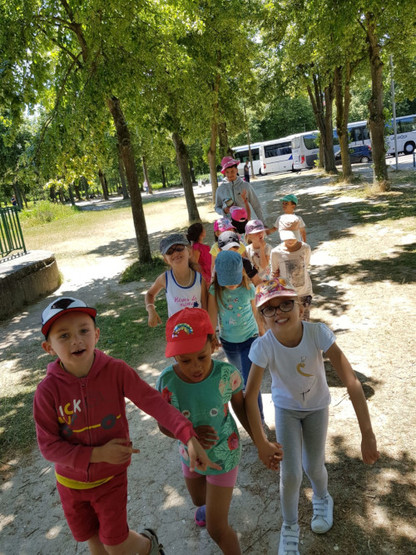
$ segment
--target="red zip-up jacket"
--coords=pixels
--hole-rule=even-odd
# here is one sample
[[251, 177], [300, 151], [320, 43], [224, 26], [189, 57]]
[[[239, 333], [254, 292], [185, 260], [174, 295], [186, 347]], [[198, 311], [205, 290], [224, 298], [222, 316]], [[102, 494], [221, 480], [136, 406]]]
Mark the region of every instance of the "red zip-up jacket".
[[96, 349], [94, 362], [87, 376], [79, 378], [65, 371], [60, 365], [59, 359], [48, 365], [46, 376], [37, 388], [34, 399], [34, 416], [39, 447], [42, 454], [46, 459], [54, 463], [56, 472], [61, 476], [82, 482], [94, 482], [117, 474], [123, 471], [129, 464], [116, 465], [108, 463], [90, 463], [92, 448], [103, 445], [115, 438], [124, 438], [129, 441], [129, 430], [125, 410], [125, 397], [131, 400], [137, 407], [153, 417], [185, 444], [196, 435], [190, 421], [175, 408], [163, 399], [160, 393], [140, 378], [138, 374], [123, 361], [111, 357]]

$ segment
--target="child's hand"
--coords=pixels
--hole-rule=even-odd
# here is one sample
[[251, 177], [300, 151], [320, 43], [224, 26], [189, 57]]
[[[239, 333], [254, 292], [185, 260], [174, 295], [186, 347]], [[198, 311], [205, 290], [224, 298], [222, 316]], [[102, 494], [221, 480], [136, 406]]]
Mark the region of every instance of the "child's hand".
[[197, 434], [198, 441], [205, 450], [207, 450], [214, 446], [217, 442], [219, 438], [218, 434], [212, 426], [206, 425], [202, 425], [195, 428], [194, 429]]
[[140, 451], [132, 447], [132, 443], [127, 439], [123, 438], [114, 438], [102, 446], [93, 448], [90, 462], [104, 462], [112, 464], [123, 464], [129, 461], [132, 453], [139, 453]]
[[270, 469], [275, 471], [279, 470], [280, 462], [283, 457], [283, 452], [282, 447], [279, 443], [267, 441], [261, 444], [258, 448], [259, 457], [265, 466]]
[[246, 189], [243, 189], [242, 193], [241, 191], [241, 197], [245, 203], [247, 200], [247, 193]]
[[215, 336], [213, 339], [212, 343], [214, 351], [215, 351], [221, 347], [221, 343], [218, 339], [216, 335]]
[[150, 309], [148, 313], [148, 323], [149, 327], [155, 327], [159, 324], [163, 324], [160, 317], [156, 311], [154, 307], [150, 307]]
[[362, 435], [361, 449], [363, 461], [366, 464], [373, 464], [379, 459], [380, 455], [379, 451], [377, 449], [377, 444], [376, 439], [374, 433], [372, 433], [367, 436]]
[[212, 462], [208, 457], [204, 449], [195, 437], [192, 437], [187, 443], [189, 458], [190, 456], [190, 465], [189, 467], [191, 472], [195, 471], [195, 468], [202, 471], [206, 471], [207, 467], [213, 468], [219, 470], [223, 469], [217, 464]]

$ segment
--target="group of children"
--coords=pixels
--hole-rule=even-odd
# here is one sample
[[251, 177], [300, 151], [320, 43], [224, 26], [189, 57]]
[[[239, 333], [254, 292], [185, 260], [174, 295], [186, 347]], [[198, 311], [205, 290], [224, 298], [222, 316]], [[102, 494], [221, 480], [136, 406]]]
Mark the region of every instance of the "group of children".
[[[156, 391], [143, 381], [130, 366], [95, 349], [100, 334], [95, 322], [96, 310], [74, 298], [60, 298], [49, 305], [42, 314], [43, 349], [58, 359], [48, 366], [47, 376], [38, 387], [33, 405], [39, 445], [44, 457], [54, 462], [59, 493], [68, 523], [76, 540], [88, 542], [91, 553], [164, 553], [155, 531], [148, 528], [138, 534], [128, 529], [126, 510], [127, 485], [126, 472], [132, 454], [139, 452], [131, 445], [124, 405], [124, 396], [156, 419], [162, 433], [178, 439], [182, 471], [189, 494], [196, 508], [195, 523], [205, 527], [224, 554], [241, 554], [238, 537], [227, 520], [241, 454], [241, 443], [238, 428], [228, 404], [258, 449], [259, 457], [269, 470], [280, 470], [280, 499], [283, 520], [278, 555], [299, 554], [298, 502], [303, 469], [311, 481], [313, 492], [312, 531], [325, 534], [333, 525], [333, 500], [328, 490], [325, 451], [330, 396], [322, 357], [327, 356], [349, 393], [362, 434], [361, 450], [364, 462], [372, 465], [379, 456], [363, 389], [345, 356], [335, 342], [335, 336], [324, 324], [307, 322], [312, 288], [306, 272], [310, 254], [303, 220], [293, 213], [298, 200], [291, 194], [283, 198], [284, 214], [267, 230], [260, 219], [248, 220], [245, 207], [221, 200], [222, 218], [214, 224], [216, 241], [211, 249], [204, 244], [205, 230], [201, 224], [191, 225], [186, 236], [176, 233], [161, 239], [160, 250], [170, 268], [158, 277], [145, 296], [149, 327], [162, 323], [155, 306], [156, 295], [165, 288], [169, 318], [166, 324], [166, 356], [174, 359], [160, 375]], [[270, 441], [264, 429], [264, 417], [260, 389], [265, 368], [269, 369], [272, 379], [271, 393], [275, 409], [276, 441]], [[237, 161], [227, 158], [222, 162], [231, 196]], [[283, 244], [272, 250], [265, 241], [265, 236], [279, 230]], [[211, 357], [220, 343], [229, 362], [223, 362]], [[244, 189], [238, 193], [242, 204], [246, 197], [252, 205], [253, 193]], [[244, 233], [245, 246], [239, 233]]]

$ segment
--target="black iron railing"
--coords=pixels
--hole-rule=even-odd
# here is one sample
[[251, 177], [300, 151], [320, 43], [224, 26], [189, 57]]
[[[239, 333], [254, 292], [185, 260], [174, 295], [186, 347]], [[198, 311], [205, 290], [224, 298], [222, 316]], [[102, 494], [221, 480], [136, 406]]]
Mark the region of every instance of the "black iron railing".
[[18, 209], [15, 205], [11, 207], [0, 208], [0, 244], [2, 260], [11, 256], [12, 255], [27, 254], [22, 231], [19, 220]]

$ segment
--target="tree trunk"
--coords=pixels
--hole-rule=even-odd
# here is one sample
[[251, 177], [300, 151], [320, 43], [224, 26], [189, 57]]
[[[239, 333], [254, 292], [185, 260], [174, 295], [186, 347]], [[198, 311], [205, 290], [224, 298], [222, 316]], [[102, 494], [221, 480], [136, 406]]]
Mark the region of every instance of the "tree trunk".
[[84, 190], [85, 197], [88, 201], [89, 191], [89, 187], [88, 182], [85, 176], [81, 176], [80, 179], [80, 183]]
[[221, 159], [226, 156], [232, 156], [233, 152], [229, 145], [228, 133], [226, 123], [225, 121], [220, 121], [218, 124], [219, 153]]
[[216, 196], [216, 191], [218, 187], [217, 175], [216, 156], [217, 125], [214, 118], [211, 123], [211, 136], [210, 145], [207, 154], [209, 164], [211, 185], [212, 191], [212, 197], [214, 203]]
[[73, 191], [73, 185], [71, 184], [69, 184], [68, 188], [68, 192], [70, 200], [72, 206], [75, 206], [75, 201]]
[[125, 172], [122, 157], [120, 144], [118, 142], [117, 146], [118, 156], [118, 162], [119, 172], [121, 184], [123, 199], [126, 200], [129, 198], [128, 189], [127, 189]]
[[186, 146], [181, 137], [177, 132], [172, 132], [172, 138], [176, 153], [176, 157], [184, 190], [188, 213], [188, 218], [190, 223], [197, 221], [200, 221], [200, 218], [193, 190], [189, 167], [189, 158]]
[[81, 192], [80, 187], [81, 181], [81, 177], [78, 182], [79, 183], [78, 185], [74, 183], [74, 190], [77, 200], [80, 201], [82, 200]]
[[213, 98], [212, 105], [211, 128], [210, 144], [207, 155], [209, 164], [212, 192], [212, 199], [215, 204], [216, 192], [218, 186], [216, 160], [216, 148], [218, 133], [219, 96], [220, 74], [219, 70], [221, 59], [221, 52], [217, 51], [217, 62], [218, 72], [212, 85], [212, 90]]
[[162, 188], [166, 188], [168, 185], [166, 178], [165, 171], [163, 164], [161, 164], [162, 183]]
[[18, 182], [17, 181], [13, 183], [13, 188], [17, 202], [19, 208], [22, 209], [23, 207], [23, 201], [21, 193], [21, 190]]
[[106, 102], [112, 116], [117, 133], [118, 141], [120, 145], [122, 158], [125, 170], [131, 201], [132, 212], [139, 254], [139, 259], [141, 263], [150, 263], [152, 260], [150, 247], [143, 207], [138, 181], [138, 179], [129, 130], [120, 105], [119, 99], [116, 97], [107, 98]]
[[147, 183], [148, 187], [148, 192], [149, 194], [153, 194], [153, 191], [149, 177], [148, 172], [147, 164], [145, 156], [143, 154], [142, 158], [142, 162], [143, 172], [144, 178]]
[[324, 88], [325, 102], [324, 110], [326, 139], [325, 143], [326, 147], [325, 153], [326, 163], [325, 170], [329, 173], [338, 173], [335, 161], [333, 137], [333, 111], [334, 91], [333, 82]]
[[335, 97], [336, 109], [336, 124], [341, 154], [343, 177], [345, 181], [350, 182], [353, 175], [349, 153], [349, 137], [347, 125], [348, 121], [349, 109], [351, 97], [350, 92], [350, 86], [351, 74], [349, 61], [347, 62], [344, 70], [345, 74], [345, 81], [343, 78], [343, 68], [340, 66], [335, 69], [334, 78]]
[[189, 159], [189, 168], [191, 179], [191, 181], [193, 184], [197, 182], [196, 181], [195, 176], [193, 163], [191, 159]]
[[109, 199], [109, 197], [107, 185], [106, 181], [105, 176], [101, 168], [99, 168], [98, 174], [100, 181], [103, 193], [103, 196], [104, 200], [108, 201]]
[[376, 33], [377, 31], [375, 17], [370, 13], [366, 13], [365, 17], [366, 23], [368, 50], [370, 64], [372, 84], [372, 93], [368, 103], [369, 111], [369, 123], [374, 171], [374, 178], [381, 191], [389, 190], [387, 165], [385, 160], [386, 152], [384, 139], [385, 121], [383, 110], [383, 63], [380, 56], [380, 52], [381, 48], [378, 42]]
[[320, 156], [323, 152], [323, 163], [325, 171], [329, 173], [337, 173], [333, 148], [332, 106], [334, 97], [333, 92], [333, 83], [330, 83], [322, 92], [319, 75], [313, 74], [313, 81], [314, 89], [307, 83], [307, 89], [314, 113], [318, 128], [320, 132]]

